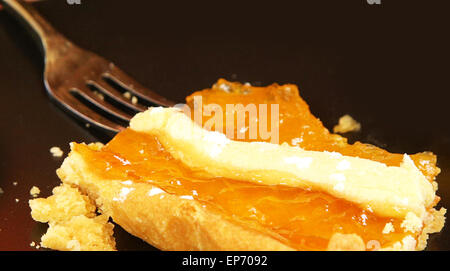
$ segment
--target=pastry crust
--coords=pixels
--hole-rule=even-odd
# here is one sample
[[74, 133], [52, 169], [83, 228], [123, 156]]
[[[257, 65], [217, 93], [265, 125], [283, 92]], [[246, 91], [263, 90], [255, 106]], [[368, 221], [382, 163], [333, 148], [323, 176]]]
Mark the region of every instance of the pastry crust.
[[[57, 173], [63, 182], [77, 188], [95, 202], [104, 215], [109, 216], [117, 223], [130, 233], [142, 239], [148, 243], [162, 250], [271, 250], [287, 251], [295, 249], [284, 244], [280, 240], [263, 230], [228, 220], [219, 213], [204, 208], [200, 202], [185, 197], [169, 194], [157, 187], [149, 183], [134, 182], [130, 180], [119, 180], [101, 179], [90, 171], [81, 154], [72, 150]], [[328, 250], [423, 250], [426, 246], [428, 234], [440, 231], [444, 225], [445, 219], [444, 215], [446, 211], [443, 207], [440, 211], [433, 209], [427, 213], [422, 230], [417, 243], [414, 238], [408, 235], [402, 242], [398, 242], [388, 247], [381, 247], [371, 243], [364, 244], [361, 237], [355, 234], [334, 234], [328, 244]], [[90, 149], [98, 150], [102, 146], [91, 144]]]
[[355, 234], [346, 234], [336, 233], [331, 237], [328, 245], [327, 250], [332, 251], [364, 251], [366, 247], [365, 246], [363, 239], [359, 236]]
[[197, 201], [183, 198], [163, 192], [158, 188], [148, 183], [137, 183], [129, 181], [100, 179], [96, 176], [90, 173], [81, 155], [72, 151], [57, 173], [64, 183], [76, 186], [84, 193], [94, 200], [103, 213], [111, 217], [118, 224], [130, 233], [144, 240], [150, 244], [162, 250], [269, 250], [280, 251], [293, 250], [268, 234], [224, 219], [220, 214], [207, 210]]
[[445, 215], [447, 210], [444, 208], [440, 208], [440, 210], [432, 209], [424, 220], [424, 226], [422, 230], [422, 232], [418, 239], [418, 241], [417, 250], [421, 250], [425, 249], [429, 235], [430, 234], [440, 232], [444, 226], [446, 220]]
[[[114, 240], [111, 240], [112, 228], [106, 224], [108, 216], [130, 233], [163, 250], [294, 250], [275, 233], [256, 224], [228, 218], [211, 206], [207, 206], [189, 196], [182, 196], [168, 193], [150, 183], [122, 179], [118, 180], [108, 179], [92, 172], [82, 154], [72, 145], [72, 150], [57, 173], [64, 184], [55, 190], [55, 196], [60, 189], [73, 196], [64, 196], [66, 203], [63, 208], [70, 210], [70, 218], [66, 217], [66, 211], [56, 210], [49, 212], [44, 203], [52, 204], [52, 197], [45, 199], [37, 199], [30, 202], [33, 218], [42, 222], [49, 222], [51, 230], [43, 237], [43, 244], [47, 247], [61, 250], [96, 249], [83, 236], [75, 236], [79, 231], [75, 229], [89, 224], [99, 243], [107, 244], [105, 248], [114, 249]], [[181, 145], [187, 146], [191, 161], [197, 162], [201, 168], [208, 168], [209, 164], [205, 165], [203, 160], [197, 160], [199, 149], [208, 152], [208, 147], [216, 147], [204, 137], [217, 135], [195, 126], [189, 118], [174, 109], [155, 109], [139, 115], [133, 119], [131, 127], [137, 131], [150, 133], [157, 136], [163, 142], [169, 137], [169, 144], [164, 146], [180, 160], [183, 156], [178, 152]], [[400, 228], [394, 229], [410, 233], [400, 241], [388, 247], [381, 247], [375, 243], [364, 243], [362, 236], [355, 234], [347, 234], [335, 233], [329, 241], [327, 250], [404, 250], [425, 249], [428, 234], [440, 231], [444, 223], [445, 209], [425, 211], [418, 216], [413, 209], [409, 209]], [[342, 161], [350, 161], [355, 167], [364, 168], [365, 163], [379, 163], [363, 159], [335, 155], [330, 153], [308, 152], [301, 149], [264, 143], [254, 143], [236, 142], [225, 139], [226, 145], [221, 148], [220, 152], [228, 153], [224, 149], [231, 146], [231, 154], [236, 151], [254, 156], [261, 146], [270, 153], [270, 157], [290, 157], [307, 154], [317, 159], [324, 157], [339, 165]], [[406, 155], [402, 167], [382, 167], [417, 174], [418, 170]], [[186, 127], [199, 130], [200, 138], [186, 136]], [[228, 172], [246, 173], [245, 170], [233, 168], [233, 164], [227, 164], [225, 159], [225, 169], [228, 165]], [[178, 129], [178, 134], [171, 133], [166, 123], [175, 124]], [[283, 174], [284, 167], [272, 170], [272, 180], [276, 174]], [[87, 147], [93, 150], [100, 150], [103, 146], [99, 144], [91, 144]], [[433, 197], [435, 196], [433, 187], [420, 173], [418, 177], [429, 184]], [[101, 217], [94, 217], [95, 206], [102, 212]], [[253, 170], [243, 178], [252, 179]], [[285, 181], [287, 175], [276, 175]], [[373, 201], [368, 201], [373, 208], [377, 208]], [[222, 161], [216, 155], [213, 162]], [[270, 167], [266, 164], [262, 164], [262, 169]], [[419, 193], [420, 185], [414, 187]], [[325, 163], [329, 160], [325, 159], [319, 162]], [[80, 243], [78, 239], [87, 241]], [[359, 164], [354, 162], [364, 160]], [[188, 163], [189, 167], [196, 167]]]

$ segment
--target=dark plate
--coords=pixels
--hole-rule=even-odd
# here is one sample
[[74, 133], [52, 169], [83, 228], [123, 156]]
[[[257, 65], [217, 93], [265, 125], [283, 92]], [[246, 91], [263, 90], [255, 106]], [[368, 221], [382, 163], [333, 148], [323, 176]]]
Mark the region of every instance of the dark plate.
[[[352, 140], [359, 140], [386, 148], [392, 152], [411, 153], [429, 150], [437, 154], [442, 173], [438, 176], [441, 205], [450, 206], [450, 126], [448, 122], [448, 44], [445, 39], [449, 24], [446, 9], [424, 1], [415, 4], [409, 1], [382, 1], [382, 5], [368, 5], [366, 1], [313, 1], [318, 4], [289, 5], [237, 4], [231, 2], [194, 4], [189, 1], [156, 4], [151, 1], [82, 1], [81, 5], [69, 5], [64, 1], [51, 1], [35, 4], [36, 8], [58, 29], [76, 43], [113, 61], [143, 84], [175, 101], [182, 102], [184, 97], [193, 91], [210, 86], [220, 77], [254, 84], [293, 83], [299, 85], [302, 95], [310, 105], [312, 111], [330, 129], [343, 114], [349, 113], [362, 123], [362, 132], [350, 136]], [[49, 147], [60, 146], [67, 154], [69, 142], [107, 141], [106, 137], [88, 130], [74, 121], [48, 100], [42, 81], [43, 64], [39, 51], [33, 42], [17, 23], [4, 13], [0, 11], [0, 187], [5, 191], [0, 197], [0, 250], [31, 250], [30, 241], [37, 242], [47, 227], [30, 219], [28, 203], [30, 189], [34, 184], [42, 190], [41, 196], [48, 196], [59, 181], [54, 173], [63, 160], [51, 157]], [[119, 250], [154, 249], [116, 226], [115, 232]], [[447, 226], [441, 233], [432, 236], [428, 246], [429, 250], [450, 250], [450, 233]]]

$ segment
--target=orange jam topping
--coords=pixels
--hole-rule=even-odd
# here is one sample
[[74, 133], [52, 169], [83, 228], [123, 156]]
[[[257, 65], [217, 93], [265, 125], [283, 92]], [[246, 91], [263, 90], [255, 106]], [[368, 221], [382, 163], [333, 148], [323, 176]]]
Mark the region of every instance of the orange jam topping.
[[[212, 117], [205, 114], [205, 107], [211, 104], [216, 104], [225, 109], [227, 104], [241, 104], [245, 106], [252, 104], [258, 105], [267, 104], [269, 109], [271, 104], [277, 104], [279, 108], [279, 143], [287, 143], [292, 146], [298, 146], [306, 150], [338, 152], [343, 155], [363, 158], [384, 163], [389, 166], [399, 166], [403, 158], [403, 154], [394, 154], [372, 145], [359, 142], [348, 144], [347, 139], [339, 135], [330, 133], [320, 120], [311, 113], [308, 104], [300, 97], [298, 87], [292, 84], [282, 85], [275, 84], [265, 87], [257, 87], [221, 79], [210, 89], [195, 92], [186, 98], [187, 103], [194, 111], [194, 96], [202, 96], [203, 125]], [[410, 155], [416, 165], [424, 174], [428, 180], [433, 181], [440, 171], [436, 166], [436, 158], [434, 154], [427, 152]], [[235, 135], [232, 140], [247, 141], [271, 141], [258, 136], [255, 140], [249, 139], [248, 127], [250, 122], [257, 122], [260, 118], [259, 114], [253, 119], [249, 119], [250, 115], [246, 113], [246, 138], [240, 139], [236, 136], [238, 132], [236, 122], [238, 113], [234, 112], [234, 118], [227, 119], [223, 113], [223, 121], [227, 127], [230, 121], [234, 121]], [[269, 124], [271, 118], [266, 116]]]
[[[223, 178], [199, 178], [197, 174], [169, 154], [162, 146], [155, 136], [126, 129], [120, 133], [104, 147], [98, 151], [81, 144], [74, 144], [74, 151], [81, 153], [86, 161], [90, 171], [105, 179], [128, 180], [150, 183], [172, 194], [196, 200], [206, 208], [222, 214], [224, 218], [267, 234], [298, 250], [325, 250], [331, 236], [335, 233], [357, 234], [362, 237], [366, 244], [373, 240], [379, 242], [381, 247], [389, 246], [411, 233], [405, 233], [401, 227], [401, 220], [379, 216], [368, 210], [363, 209], [353, 203], [322, 192], [282, 186], [269, 186]], [[282, 86], [274, 85], [264, 88], [252, 87], [220, 80], [212, 89], [197, 92], [186, 99], [191, 107], [193, 95], [202, 95], [204, 104], [213, 103], [221, 105], [236, 103], [247, 104], [278, 103], [280, 110], [280, 141], [309, 150], [328, 151], [336, 151], [346, 155], [363, 157], [391, 165], [399, 165], [402, 159], [402, 155], [389, 153], [376, 147], [358, 143], [350, 146], [343, 137], [329, 133], [322, 123], [311, 114], [307, 105], [299, 96], [296, 86], [290, 85]], [[435, 166], [435, 158], [431, 153], [412, 155], [413, 160], [430, 181], [440, 172]], [[382, 233], [386, 223], [391, 223], [396, 231], [386, 234]], [[217, 86], [227, 84], [228, 93]]]
[[283, 242], [299, 250], [322, 250], [326, 249], [330, 236], [335, 232], [346, 233], [355, 233], [363, 237], [365, 242], [372, 240], [378, 240], [382, 246], [400, 240], [404, 235], [400, 230], [396, 233], [386, 235], [381, 233], [386, 223], [393, 222], [395, 229], [400, 229], [400, 221], [388, 218], [379, 217], [369, 211], [364, 210], [352, 203], [321, 192], [307, 191], [302, 189], [279, 186], [275, 187], [255, 184], [222, 178], [198, 179], [192, 171], [179, 161], [174, 159], [161, 145], [156, 137], [127, 129], [119, 134], [100, 151], [94, 151], [84, 145], [75, 145], [75, 151], [80, 152], [89, 166], [91, 171], [100, 176], [107, 179], [130, 180], [142, 182], [148, 182], [155, 185], [169, 193], [181, 196], [189, 196], [207, 206], [223, 212], [226, 218], [242, 223], [254, 228], [263, 230]]

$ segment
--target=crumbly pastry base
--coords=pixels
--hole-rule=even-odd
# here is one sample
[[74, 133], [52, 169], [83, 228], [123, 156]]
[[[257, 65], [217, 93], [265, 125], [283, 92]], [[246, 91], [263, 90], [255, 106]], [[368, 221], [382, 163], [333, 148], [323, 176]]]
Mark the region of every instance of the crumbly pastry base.
[[118, 224], [131, 234], [162, 250], [272, 250], [277, 251], [294, 250], [271, 237], [260, 233], [259, 231], [243, 227], [224, 219], [220, 214], [207, 211], [196, 200], [183, 199], [175, 195], [165, 193], [149, 183], [125, 182], [121, 180], [103, 180], [90, 173], [80, 153], [72, 152], [57, 172], [63, 183], [78, 187], [81, 191], [92, 199], [105, 215], [112, 217], [113, 221]]
[[424, 221], [424, 226], [422, 230], [422, 232], [418, 239], [417, 250], [422, 250], [426, 248], [427, 242], [429, 235], [430, 234], [440, 232], [444, 226], [446, 220], [445, 215], [447, 210], [444, 208], [439, 209], [441, 210], [432, 209], [427, 216]]
[[335, 233], [330, 239], [327, 249], [333, 251], [349, 251], [347, 250], [356, 251], [372, 250], [391, 251], [415, 251], [424, 250], [426, 247], [429, 234], [440, 232], [445, 224], [445, 217], [446, 209], [442, 207], [440, 210], [432, 209], [427, 215], [423, 222], [423, 226], [421, 229], [421, 233], [418, 238], [418, 240], [409, 235], [403, 238], [403, 240], [395, 243], [391, 246], [387, 247], [380, 247], [376, 241], [370, 241], [365, 245], [361, 237], [355, 234], [345, 234]]
[[109, 217], [103, 214], [97, 215], [96, 210], [96, 206], [90, 198], [80, 193], [79, 189], [66, 184], [63, 184], [53, 189], [53, 195], [47, 198], [41, 198], [30, 200], [29, 203], [32, 210], [31, 214], [34, 220], [44, 223], [48, 223], [49, 227], [46, 233], [42, 236], [40, 244], [43, 247], [64, 251], [109, 251], [116, 250], [113, 235], [113, 224], [108, 222]]
[[[160, 189], [148, 183], [140, 183], [123, 180], [107, 180], [101, 179], [89, 172], [82, 156], [78, 153], [72, 151], [57, 172], [63, 183], [76, 187], [84, 194], [94, 201], [103, 214], [110, 217], [127, 231], [159, 249], [166, 250], [276, 250], [286, 251], [294, 249], [277, 240], [271, 236], [260, 231], [252, 229], [225, 219], [220, 214], [206, 210], [200, 203], [194, 200], [185, 199], [166, 193]], [[441, 231], [445, 221], [445, 208], [438, 211], [432, 209], [423, 221], [424, 225], [417, 243], [413, 237], [388, 247], [382, 248], [374, 247], [370, 244], [365, 244], [360, 237], [354, 234], [335, 234], [330, 240], [327, 250], [369, 250], [373, 249], [388, 250], [423, 250], [426, 246], [428, 234]], [[89, 145], [94, 149], [98, 149], [100, 145]]]

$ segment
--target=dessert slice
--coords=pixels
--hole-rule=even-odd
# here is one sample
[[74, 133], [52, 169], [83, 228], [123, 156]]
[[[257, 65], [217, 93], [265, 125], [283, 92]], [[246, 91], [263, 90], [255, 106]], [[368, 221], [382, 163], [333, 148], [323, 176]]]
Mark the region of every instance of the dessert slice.
[[[103, 213], [132, 234], [161, 249], [170, 250], [371, 250], [383, 249], [404, 250], [420, 250], [425, 248], [428, 234], [440, 231], [444, 223], [445, 208], [438, 211], [433, 208], [437, 203], [435, 176], [439, 173], [434, 155], [430, 153], [412, 155], [392, 154], [376, 147], [360, 143], [349, 145], [343, 137], [332, 134], [310, 113], [307, 104], [299, 97], [297, 87], [290, 85], [259, 88], [220, 80], [213, 88], [195, 93], [186, 99], [196, 115], [207, 121], [212, 117], [203, 114], [204, 106], [214, 103], [225, 108], [226, 104], [279, 104], [279, 137], [281, 145], [261, 142], [270, 140], [259, 135], [254, 140], [237, 136], [241, 131], [223, 115], [225, 127], [209, 127], [209, 131], [197, 125], [179, 110], [171, 108], [153, 108], [134, 117], [129, 128], [120, 133], [106, 146], [71, 143], [72, 151], [57, 172], [63, 183], [77, 188], [91, 199]], [[233, 140], [214, 130], [233, 127], [227, 134]], [[244, 122], [249, 124], [261, 118], [249, 115]], [[202, 97], [203, 105], [194, 104], [194, 97]]]

